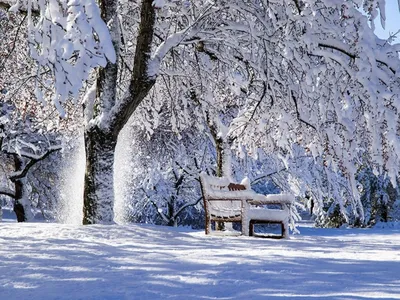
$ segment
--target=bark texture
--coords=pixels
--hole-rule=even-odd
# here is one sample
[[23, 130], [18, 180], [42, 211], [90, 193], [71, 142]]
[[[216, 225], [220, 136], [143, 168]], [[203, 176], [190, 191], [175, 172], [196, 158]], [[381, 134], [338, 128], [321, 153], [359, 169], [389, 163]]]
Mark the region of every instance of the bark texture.
[[142, 0], [141, 19], [139, 26], [139, 31], [136, 42], [136, 47], [134, 59], [134, 63], [131, 80], [130, 80], [128, 96], [114, 109], [114, 113], [110, 121], [110, 127], [114, 132], [117, 136], [119, 133], [126, 124], [136, 109], [148, 94], [151, 89], [154, 85], [156, 81], [155, 77], [150, 78], [148, 75], [148, 67], [151, 57], [151, 48], [154, 32], [155, 16], [155, 12], [153, 4], [153, 0]]
[[[28, 219], [31, 214], [29, 202], [26, 198], [25, 186], [24, 182], [26, 178], [19, 178], [14, 181], [15, 192], [14, 205], [13, 209], [16, 215], [18, 222], [23, 222], [28, 221]], [[21, 171], [23, 168], [23, 161], [21, 157], [17, 155], [14, 155], [14, 163], [15, 171]]]
[[83, 224], [108, 224], [113, 222], [114, 215], [113, 210], [114, 201], [113, 180], [113, 169], [116, 140], [112, 135], [104, 133], [95, 126], [92, 129], [85, 132], [86, 167], [85, 177], [84, 192]]
[[225, 176], [229, 178], [231, 177], [231, 163], [230, 159], [231, 155], [230, 148], [232, 143], [229, 137], [225, 139], [218, 135], [218, 131], [214, 125], [209, 125], [210, 132], [212, 137], [214, 141], [216, 153], [216, 177], [223, 177]]
[[15, 187], [15, 197], [14, 205], [13, 209], [16, 215], [18, 223], [19, 222], [23, 222], [27, 221], [27, 219], [25, 213], [25, 209], [22, 203], [23, 195], [23, 183], [20, 181], [22, 180], [18, 180], [14, 183]]
[[14, 162], [14, 174], [8, 178], [14, 185], [14, 191], [10, 190], [6, 188], [0, 188], [0, 195], [5, 195], [10, 197], [14, 199], [14, 207], [13, 209], [16, 215], [18, 222], [23, 222], [32, 220], [34, 216], [31, 209], [31, 203], [29, 198], [28, 200], [27, 183], [27, 176], [29, 171], [34, 165], [50, 156], [50, 154], [61, 149], [61, 146], [55, 146], [50, 148], [40, 156], [28, 153], [24, 153], [21, 155], [15, 152], [6, 152], [7, 154], [12, 155]]
[[[139, 32], [136, 42], [136, 50], [134, 58], [134, 65], [128, 93], [121, 101], [116, 101], [116, 91], [118, 76], [118, 64], [108, 64], [105, 69], [100, 72], [97, 84], [97, 104], [94, 108], [94, 118], [101, 116], [108, 119], [103, 124], [87, 126], [85, 132], [86, 167], [84, 191], [83, 224], [112, 223], [114, 215], [114, 188], [113, 169], [116, 145], [119, 134], [133, 113], [149, 92], [155, 82], [155, 78], [149, 78], [147, 71], [151, 53], [151, 46], [154, 32], [155, 12], [153, 5], [153, 0], [142, 0], [141, 19], [139, 26]], [[101, 0], [102, 16], [107, 24], [117, 15], [117, 0], [112, 0]], [[119, 32], [118, 25], [113, 25], [110, 29], [112, 39], [117, 53], [119, 48]]]

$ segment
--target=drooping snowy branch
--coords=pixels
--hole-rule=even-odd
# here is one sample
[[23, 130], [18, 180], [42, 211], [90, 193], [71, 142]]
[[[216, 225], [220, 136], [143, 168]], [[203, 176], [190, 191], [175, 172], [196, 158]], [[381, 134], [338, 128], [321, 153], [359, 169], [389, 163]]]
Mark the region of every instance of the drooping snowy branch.
[[[54, 77], [54, 85], [55, 95], [52, 100], [61, 115], [64, 116], [64, 110], [62, 104], [71, 97], [75, 98], [83, 84], [88, 78], [91, 70], [98, 66], [105, 66], [109, 60], [112, 64], [117, 60], [107, 27], [101, 18], [99, 8], [94, 0], [77, 1], [72, 0], [67, 2], [54, 0], [40, 1], [28, 1], [20, 0], [8, 9], [12, 12], [18, 12], [21, 7], [27, 10], [29, 39], [29, 49], [31, 58], [37, 62], [38, 66], [50, 70]], [[38, 89], [35, 95], [42, 101], [42, 92]], [[38, 12], [38, 16], [33, 16], [33, 11]]]

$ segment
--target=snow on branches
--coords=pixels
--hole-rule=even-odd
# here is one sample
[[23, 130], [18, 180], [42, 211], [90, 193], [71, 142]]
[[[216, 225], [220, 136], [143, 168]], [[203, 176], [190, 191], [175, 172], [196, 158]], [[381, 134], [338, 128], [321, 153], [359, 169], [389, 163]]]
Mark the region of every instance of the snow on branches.
[[[194, 117], [199, 128], [208, 118], [221, 119], [225, 125], [229, 124], [228, 137], [236, 142], [231, 146], [239, 151], [245, 148], [256, 157], [259, 149], [272, 153], [283, 153], [282, 157], [294, 157], [292, 145], [299, 144], [325, 168], [327, 173], [336, 172], [347, 183], [346, 192], [341, 196], [335, 191], [322, 197], [334, 196], [344, 215], [350, 202], [356, 216], [363, 220], [363, 214], [355, 175], [362, 164], [362, 159], [368, 159], [375, 171], [389, 175], [394, 185], [399, 170], [400, 158], [400, 143], [398, 136], [399, 86], [400, 62], [398, 57], [400, 46], [378, 39], [370, 27], [370, 21], [377, 16], [373, 11], [377, 9], [384, 20], [383, 1], [237, 1], [215, 1], [206, 22], [200, 24], [190, 39], [184, 39], [163, 61], [160, 72], [162, 79], [157, 84], [162, 99], [171, 98], [172, 129], [176, 131], [187, 126], [192, 126]], [[173, 88], [167, 86], [171, 79], [176, 81]], [[183, 29], [178, 23], [174, 29], [178, 32]], [[363, 8], [368, 15], [360, 13]]]
[[[325, 167], [346, 179], [353, 194], [358, 195], [355, 175], [363, 159], [368, 159], [374, 171], [388, 174], [394, 183], [399, 170], [400, 160], [400, 142], [398, 136], [398, 116], [400, 107], [399, 46], [378, 39], [371, 28], [371, 21], [379, 15], [383, 23], [385, 0], [296, 0], [166, 1], [145, 0], [127, 4], [120, 1], [110, 1], [112, 5], [106, 6], [112, 40], [93, 0], [63, 2], [54, 0], [22, 1], [11, 9], [28, 7], [30, 52], [39, 65], [54, 74], [56, 95], [54, 102], [62, 114], [61, 104], [71, 95], [75, 97], [93, 67], [117, 60], [113, 46], [120, 52], [121, 61], [114, 65], [108, 64], [97, 83], [96, 99], [85, 102], [92, 141], [97, 141], [96, 134], [100, 132], [113, 143], [134, 112], [148, 112], [135, 120], [143, 126], [153, 122], [155, 127], [160, 119], [157, 114], [165, 113], [171, 116], [171, 127], [175, 133], [196, 123], [198, 128], [214, 129], [216, 139], [226, 136], [233, 142], [232, 147], [241, 151], [245, 149], [256, 158], [259, 149], [269, 153], [280, 153], [286, 160], [293, 155], [293, 145], [301, 145], [304, 151]], [[133, 5], [134, 17], [123, 9], [124, 5]], [[121, 29], [114, 21], [118, 13], [121, 21]], [[355, 198], [353, 207], [361, 206], [359, 199]], [[147, 106], [141, 102], [146, 98], [152, 103]], [[121, 85], [121, 75], [127, 75]], [[167, 111], [160, 109], [165, 103]], [[39, 13], [33, 16], [33, 9]]]
[[[21, 9], [27, 10], [28, 20], [29, 44], [30, 56], [38, 63], [38, 75], [41, 67], [53, 74], [55, 80], [54, 85], [55, 95], [52, 100], [62, 117], [64, 113], [62, 105], [69, 97], [76, 97], [82, 85], [88, 78], [90, 71], [97, 66], [106, 66], [107, 60], [113, 63], [116, 61], [115, 53], [107, 26], [102, 20], [98, 6], [94, 0], [68, 1], [49, 0], [33, 1], [21, 0], [14, 4], [8, 11], [15, 12]], [[51, 86], [45, 86], [41, 88], [37, 86], [36, 95], [39, 100], [43, 100], [42, 90], [51, 89]]]

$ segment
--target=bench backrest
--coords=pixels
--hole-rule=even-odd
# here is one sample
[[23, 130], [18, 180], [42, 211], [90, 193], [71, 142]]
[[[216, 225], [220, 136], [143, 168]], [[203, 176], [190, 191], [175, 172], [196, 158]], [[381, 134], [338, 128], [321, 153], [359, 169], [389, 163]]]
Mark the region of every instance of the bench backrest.
[[[217, 177], [208, 175], [203, 172], [200, 175], [200, 179], [203, 195], [207, 198], [212, 197], [216, 194], [222, 195], [217, 197], [223, 197], [224, 194], [226, 194], [226, 197], [229, 198], [235, 197], [233, 193], [228, 192], [242, 191], [249, 190], [249, 187], [245, 185], [231, 182], [228, 178], [224, 177]], [[223, 191], [225, 193], [219, 193]]]
[[206, 209], [209, 209], [211, 214], [216, 216], [227, 217], [240, 214], [242, 206], [242, 197], [238, 197], [241, 191], [246, 191], [247, 187], [243, 184], [233, 183], [226, 177], [217, 177], [208, 175], [204, 173], [201, 173], [200, 176], [201, 187]]

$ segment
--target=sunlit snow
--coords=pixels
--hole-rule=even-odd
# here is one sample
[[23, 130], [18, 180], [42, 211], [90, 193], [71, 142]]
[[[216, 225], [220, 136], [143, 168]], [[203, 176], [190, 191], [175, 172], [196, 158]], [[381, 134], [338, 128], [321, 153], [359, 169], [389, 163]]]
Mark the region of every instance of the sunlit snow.
[[194, 231], [189, 229], [144, 225], [79, 226], [41, 223], [21, 224], [6, 222], [0, 224], [0, 299], [7, 299], [182, 299], [400, 299], [400, 227], [380, 229], [317, 229], [301, 226], [301, 235], [292, 236], [287, 240], [282, 240], [242, 237], [205, 236], [203, 231]]

